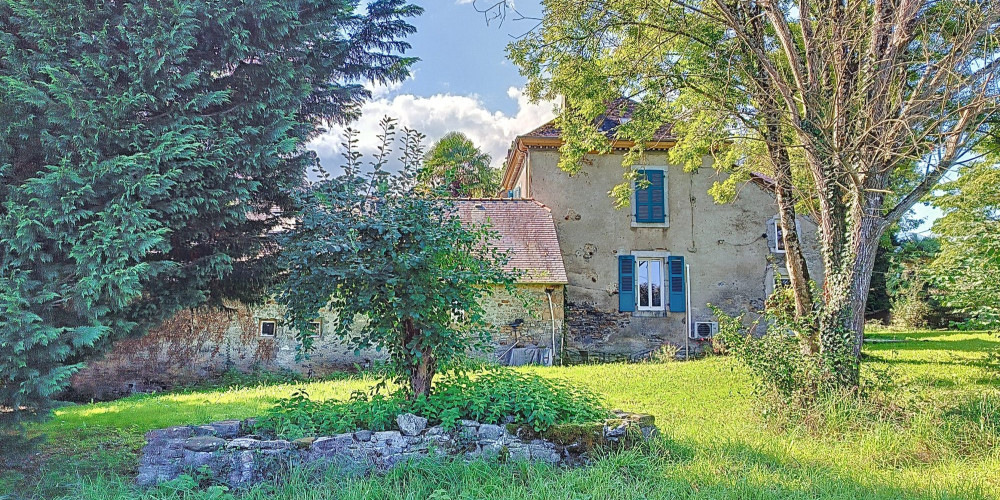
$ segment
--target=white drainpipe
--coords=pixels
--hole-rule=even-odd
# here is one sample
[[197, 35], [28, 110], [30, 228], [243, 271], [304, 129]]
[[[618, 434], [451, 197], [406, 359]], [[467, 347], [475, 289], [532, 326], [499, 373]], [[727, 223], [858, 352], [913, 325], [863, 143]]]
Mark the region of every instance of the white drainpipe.
[[550, 311], [551, 329], [551, 352], [549, 358], [549, 366], [554, 366], [554, 356], [556, 345], [555, 346], [556, 332], [556, 327], [554, 315], [554, 309], [552, 295], [553, 290], [546, 287], [545, 292], [547, 296]]
[[689, 360], [689, 341], [692, 327], [691, 314], [691, 299], [690, 276], [690, 264], [686, 264], [685, 275], [686, 284], [685, 288], [686, 294], [686, 308], [687, 332], [685, 336], [685, 360]]

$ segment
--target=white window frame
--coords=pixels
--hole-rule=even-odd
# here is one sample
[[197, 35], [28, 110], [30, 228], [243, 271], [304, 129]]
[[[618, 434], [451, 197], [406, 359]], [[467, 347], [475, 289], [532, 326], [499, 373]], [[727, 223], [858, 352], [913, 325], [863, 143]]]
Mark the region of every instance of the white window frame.
[[770, 297], [776, 290], [775, 284], [776, 280], [780, 280], [784, 286], [785, 281], [790, 282], [790, 275], [783, 265], [769, 265], [765, 278], [766, 279], [765, 286], [765, 296]]
[[[635, 259], [636, 270], [634, 279], [635, 283], [636, 312], [656, 312], [661, 313], [667, 311], [669, 299], [669, 293], [666, 289], [667, 281], [667, 271], [666, 267], [670, 253], [663, 251], [634, 251], [630, 253]], [[661, 302], [660, 306], [641, 306], [639, 276], [639, 264], [641, 260], [660, 260], [660, 280]], [[651, 289], [647, 291], [650, 305], [652, 302], [652, 294]]]
[[[770, 249], [772, 253], [783, 254], [787, 251], [783, 248], [779, 248], [779, 245], [783, 245], [783, 239], [779, 236], [780, 226], [780, 219], [777, 215], [771, 218], [771, 230], [774, 237], [774, 244]], [[800, 237], [802, 233], [801, 226], [797, 217], [795, 222], [796, 228], [796, 232]]]
[[[273, 319], [261, 319], [259, 321], [258, 332], [260, 337], [267, 338], [273, 338], [277, 336], [278, 326], [277, 320]], [[264, 334], [264, 323], [272, 323], [274, 326], [272, 334]]]
[[632, 181], [632, 190], [630, 204], [630, 212], [629, 216], [632, 228], [665, 228], [669, 227], [670, 218], [669, 201], [669, 171], [667, 166], [637, 166], [635, 170], [658, 170], [663, 171], [664, 179], [664, 223], [649, 223], [637, 222], [635, 213], [636, 201], [637, 181]]
[[310, 322], [310, 326], [315, 326], [315, 328], [309, 337], [318, 338], [322, 338], [323, 330], [323, 323], [322, 319], [317, 319]]

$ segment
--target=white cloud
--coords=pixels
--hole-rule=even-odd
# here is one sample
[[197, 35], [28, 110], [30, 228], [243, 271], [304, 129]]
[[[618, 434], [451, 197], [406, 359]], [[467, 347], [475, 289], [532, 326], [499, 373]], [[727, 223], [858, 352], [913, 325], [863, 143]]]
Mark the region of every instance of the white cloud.
[[[426, 97], [404, 94], [390, 97], [391, 89], [387, 89], [363, 107], [361, 118], [350, 126], [359, 131], [359, 149], [368, 156], [377, 146], [378, 124], [384, 115], [398, 119], [401, 126], [408, 126], [426, 135], [425, 146], [429, 147], [435, 141], [446, 133], [456, 131], [464, 133], [481, 149], [493, 157], [492, 165], [498, 167], [502, 165], [511, 142], [517, 135], [524, 134], [554, 118], [552, 102], [531, 103], [520, 88], [510, 87], [507, 92], [508, 97], [518, 103], [518, 109], [515, 115], [508, 115], [500, 111], [490, 111], [477, 95], [466, 95], [438, 94]], [[341, 160], [343, 128], [335, 127], [309, 144], [320, 156], [324, 168], [332, 172], [338, 171]]]

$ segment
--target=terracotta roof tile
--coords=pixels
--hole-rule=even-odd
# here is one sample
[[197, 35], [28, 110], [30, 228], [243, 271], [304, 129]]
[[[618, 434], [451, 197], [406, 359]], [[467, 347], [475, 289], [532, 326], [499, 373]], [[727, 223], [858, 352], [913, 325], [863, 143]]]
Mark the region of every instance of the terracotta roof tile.
[[[633, 100], [625, 98], [620, 98], [609, 103], [607, 110], [595, 120], [595, 125], [599, 127], [609, 138], [614, 139], [615, 130], [622, 121], [630, 119], [633, 112], [638, 103]], [[553, 120], [521, 136], [535, 138], [559, 138], [561, 133]], [[663, 124], [654, 134], [652, 141], [667, 141], [674, 140], [671, 124]]]
[[454, 201], [459, 216], [464, 222], [487, 223], [501, 236], [495, 243], [499, 249], [511, 251], [511, 258], [504, 267], [509, 270], [520, 270], [524, 273], [519, 281], [523, 283], [545, 283], [564, 284], [568, 282], [552, 217], [548, 208], [533, 200], [493, 199], [462, 199]]

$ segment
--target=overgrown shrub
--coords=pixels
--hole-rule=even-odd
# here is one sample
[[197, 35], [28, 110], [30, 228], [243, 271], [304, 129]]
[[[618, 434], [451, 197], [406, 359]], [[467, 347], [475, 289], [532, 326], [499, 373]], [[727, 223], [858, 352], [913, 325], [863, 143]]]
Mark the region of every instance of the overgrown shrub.
[[748, 328], [745, 324], [745, 315], [731, 316], [716, 307], [711, 307], [719, 322], [719, 330], [715, 340], [721, 345], [719, 349], [733, 356], [749, 370], [757, 391], [769, 401], [773, 400], [784, 407], [801, 406], [814, 401], [822, 381], [822, 375], [817, 357], [806, 353], [800, 340], [793, 331], [782, 328], [785, 323], [771, 321], [766, 335], [755, 336], [756, 322]]
[[677, 356], [680, 351], [680, 347], [674, 344], [666, 343], [651, 352], [648, 359], [650, 362], [657, 363], [667, 363], [677, 361]]
[[459, 375], [447, 380], [428, 398], [416, 399], [409, 410], [449, 427], [461, 419], [470, 419], [485, 423], [499, 424], [506, 421], [529, 424], [537, 431], [542, 431], [557, 423], [581, 423], [590, 422], [607, 417], [608, 413], [599, 398], [592, 392], [563, 382], [505, 369], [488, 370], [474, 378]]
[[757, 321], [767, 321], [767, 332], [763, 335], [755, 335], [758, 323], [746, 324], [745, 315], [731, 316], [712, 306], [719, 321], [719, 332], [716, 338], [724, 350], [738, 360], [749, 372], [768, 422], [780, 426], [803, 426], [812, 431], [826, 435], [858, 431], [876, 422], [894, 425], [911, 420], [918, 412], [918, 405], [904, 397], [896, 383], [898, 376], [889, 369], [876, 369], [869, 366], [861, 371], [858, 386], [845, 388], [833, 382], [829, 371], [824, 369], [823, 364], [829, 361], [807, 348], [808, 339], [798, 334], [800, 330], [791, 311], [790, 295], [784, 290], [779, 290], [768, 299], [768, 309]]
[[544, 431], [554, 424], [590, 422], [606, 418], [609, 414], [598, 397], [591, 392], [559, 381], [499, 368], [483, 371], [476, 376], [452, 375], [438, 383], [430, 396], [411, 399], [407, 391], [399, 390], [388, 395], [357, 392], [347, 401], [314, 401], [302, 390], [281, 401], [258, 420], [256, 426], [258, 431], [286, 438], [343, 433], [361, 429], [380, 431], [394, 428], [396, 415], [409, 412], [428, 418], [432, 425], [440, 424], [451, 429], [463, 418], [484, 423], [501, 424], [510, 422], [528, 424], [537, 431]]

